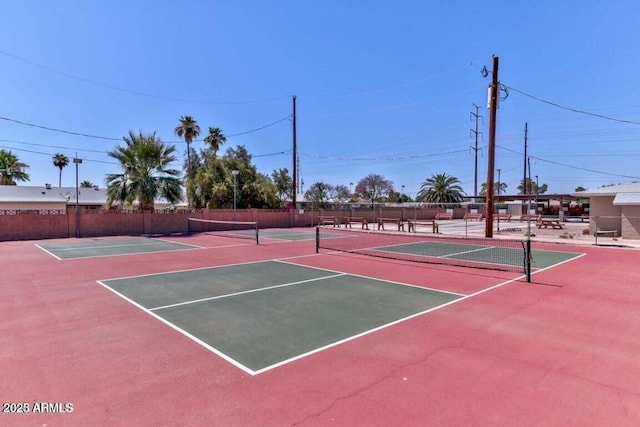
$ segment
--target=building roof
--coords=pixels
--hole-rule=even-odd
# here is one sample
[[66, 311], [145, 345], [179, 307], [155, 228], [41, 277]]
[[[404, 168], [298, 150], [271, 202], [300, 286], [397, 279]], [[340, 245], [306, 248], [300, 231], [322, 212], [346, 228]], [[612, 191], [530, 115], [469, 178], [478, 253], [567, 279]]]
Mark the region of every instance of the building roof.
[[[76, 187], [36, 186], [20, 186], [0, 185], [0, 203], [16, 202], [55, 203], [66, 202], [66, 204], [73, 205], [76, 203]], [[106, 189], [97, 188], [80, 188], [79, 191], [78, 203], [84, 205], [103, 205], [106, 201]]]
[[631, 183], [628, 183], [602, 187], [590, 190], [587, 190], [575, 193], [574, 196], [583, 197], [601, 197], [603, 196], [614, 197], [613, 205], [623, 206], [628, 205], [640, 205], [640, 182], [635, 182]]
[[632, 182], [634, 183], [629, 183], [607, 186], [594, 189], [590, 189], [583, 191], [572, 194], [577, 197], [604, 196], [615, 196], [620, 193], [640, 193], [640, 182]]
[[640, 192], [629, 192], [625, 193], [617, 193], [613, 201], [613, 205], [640, 205]]

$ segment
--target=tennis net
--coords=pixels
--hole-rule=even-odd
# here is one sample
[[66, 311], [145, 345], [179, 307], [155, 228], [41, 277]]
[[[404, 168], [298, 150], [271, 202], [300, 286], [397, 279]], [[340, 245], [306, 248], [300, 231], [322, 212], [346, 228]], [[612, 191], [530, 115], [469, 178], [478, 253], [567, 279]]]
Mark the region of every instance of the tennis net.
[[316, 250], [325, 249], [385, 258], [427, 263], [443, 264], [486, 269], [525, 272], [528, 260], [525, 242], [520, 240], [512, 240], [460, 237], [447, 237], [426, 235], [404, 234], [396, 234], [332, 229], [328, 231], [317, 227], [316, 232]]
[[226, 237], [255, 240], [257, 245], [259, 242], [259, 230], [257, 222], [230, 221], [190, 218], [187, 218], [187, 230], [189, 234], [200, 233]]

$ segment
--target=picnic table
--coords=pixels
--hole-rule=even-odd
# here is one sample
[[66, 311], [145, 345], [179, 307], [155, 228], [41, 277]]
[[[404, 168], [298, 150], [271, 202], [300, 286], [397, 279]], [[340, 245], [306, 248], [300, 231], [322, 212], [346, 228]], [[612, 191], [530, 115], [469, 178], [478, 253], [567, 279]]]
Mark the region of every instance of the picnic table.
[[546, 228], [551, 227], [554, 229], [561, 229], [563, 228], [563, 224], [561, 224], [559, 219], [551, 218], [539, 218], [536, 222], [536, 226], [539, 228]]

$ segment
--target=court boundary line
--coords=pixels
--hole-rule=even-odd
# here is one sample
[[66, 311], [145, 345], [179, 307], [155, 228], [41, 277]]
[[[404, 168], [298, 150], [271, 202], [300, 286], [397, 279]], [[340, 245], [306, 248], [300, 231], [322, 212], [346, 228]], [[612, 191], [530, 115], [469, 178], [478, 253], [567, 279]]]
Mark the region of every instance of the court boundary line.
[[254, 371], [227, 355], [218, 350], [195, 336], [184, 330], [153, 312], [147, 309], [133, 300], [129, 298], [112, 288], [103, 283], [100, 279], [97, 283], [139, 309], [163, 323], [184, 336], [192, 340], [223, 359], [229, 363], [250, 375], [255, 375]]
[[396, 281], [357, 274], [345, 272], [340, 271], [327, 268], [298, 264], [291, 262], [285, 261], [283, 260], [288, 258], [284, 258], [280, 259], [276, 259], [273, 261], [279, 262], [285, 264], [310, 268], [329, 272], [333, 273], [340, 274], [340, 273], [356, 277], [383, 282], [404, 286], [411, 287], [437, 292], [450, 294], [463, 297], [467, 294], [461, 294], [456, 292], [443, 290], [434, 288], [407, 283]]
[[215, 300], [230, 297], [252, 293], [285, 287], [327, 279], [346, 275], [349, 273], [343, 273], [315, 278], [275, 285], [243, 291], [227, 294], [187, 301], [148, 309], [152, 311], [175, 307], [207, 301]]
[[[114, 254], [96, 255], [81, 257], [60, 258], [38, 244], [34, 245], [60, 261], [67, 261], [83, 259], [88, 259], [110, 257], [138, 255], [162, 253], [187, 251], [192, 250], [201, 250], [225, 248], [250, 245], [248, 243], [240, 244], [226, 245], [210, 247], [200, 247], [195, 245], [183, 244], [176, 242], [164, 241], [175, 244], [179, 244], [190, 247], [183, 249], [174, 249], [158, 251], [123, 253]], [[144, 246], [142, 245], [129, 245], [132, 246]], [[114, 248], [119, 246], [110, 246]], [[83, 248], [74, 248], [78, 250]], [[72, 250], [70, 249], [62, 249], [65, 250]]]
[[[471, 298], [521, 280], [527, 275], [520, 275], [516, 277], [467, 295], [383, 279], [337, 271], [325, 268], [292, 263], [283, 260], [317, 256], [322, 254], [308, 254], [276, 259], [264, 260], [233, 264], [160, 273], [154, 273], [129, 277], [131, 278], [190, 271], [258, 263], [263, 262], [276, 262], [306, 268], [322, 270], [337, 273], [336, 276], [350, 275], [367, 279], [414, 287], [449, 294], [460, 297], [448, 302], [377, 327], [295, 356], [257, 370], [253, 370], [172, 323], [108, 286], [101, 280], [97, 281], [100, 285], [157, 319], [177, 332], [190, 339], [234, 366], [252, 376], [258, 375], [301, 359], [373, 333], [395, 325], [466, 300]], [[531, 273], [536, 274], [541, 272], [572, 261], [587, 255], [585, 252], [577, 256]]]

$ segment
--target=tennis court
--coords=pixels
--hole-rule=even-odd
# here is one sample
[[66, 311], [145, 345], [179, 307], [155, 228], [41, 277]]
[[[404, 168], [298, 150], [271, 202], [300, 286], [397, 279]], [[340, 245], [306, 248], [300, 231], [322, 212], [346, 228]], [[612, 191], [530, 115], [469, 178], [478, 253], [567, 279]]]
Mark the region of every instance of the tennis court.
[[77, 240], [68, 240], [51, 243], [44, 242], [35, 245], [59, 260], [82, 258], [146, 253], [170, 251], [182, 251], [186, 250], [201, 249], [197, 246], [155, 238], [139, 237], [119, 239], [110, 238], [106, 239], [102, 238], [85, 239]]
[[260, 373], [291, 361], [421, 314], [462, 297], [462, 295], [345, 273], [275, 261], [260, 262], [100, 281], [103, 285], [250, 374]]
[[[636, 425], [640, 419], [640, 372], [637, 368], [640, 298], [637, 288], [637, 250], [544, 243], [533, 243], [531, 283], [522, 272], [522, 247], [509, 243], [439, 239], [439, 246], [423, 236], [359, 232], [362, 238], [337, 229], [322, 229], [318, 253], [310, 229], [260, 229], [260, 243], [207, 232], [157, 238], [65, 239], [35, 242], [1, 242], [0, 255], [3, 281], [0, 287], [0, 331], [4, 339], [0, 357], [4, 374], [0, 392], [6, 402], [71, 402], [74, 413], [1, 414], [7, 425], [256, 425], [387, 425], [483, 425], [506, 424], [581, 425]], [[139, 248], [125, 256], [109, 246], [157, 240], [175, 244], [154, 252]], [[92, 247], [103, 245], [106, 252], [94, 253]], [[484, 257], [496, 248], [497, 258]], [[508, 264], [512, 253], [519, 265]]]

